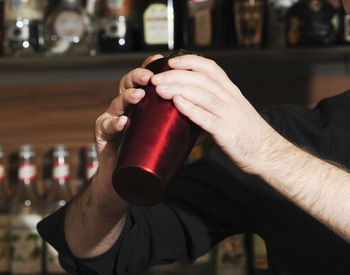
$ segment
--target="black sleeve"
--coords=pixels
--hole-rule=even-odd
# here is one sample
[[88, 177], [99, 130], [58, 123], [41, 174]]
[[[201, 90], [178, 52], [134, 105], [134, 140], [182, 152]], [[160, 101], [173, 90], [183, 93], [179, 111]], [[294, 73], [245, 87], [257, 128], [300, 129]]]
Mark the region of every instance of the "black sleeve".
[[185, 168], [179, 173], [170, 190], [164, 202], [152, 207], [145, 207], [131, 206], [128, 214], [126, 226], [116, 244], [105, 254], [93, 259], [86, 260], [76, 259], [71, 254], [64, 238], [63, 227], [65, 207], [40, 222], [38, 226], [39, 233], [58, 250], [62, 264], [71, 274], [121, 274], [125, 272], [135, 273], [144, 269], [149, 266], [179, 261], [187, 263], [191, 262], [208, 251], [226, 236], [246, 230], [249, 225], [248, 215], [250, 199], [242, 197], [236, 202], [226, 193], [227, 185], [232, 185], [235, 180], [227, 166], [231, 167], [233, 163], [216, 147], [207, 157]]
[[320, 157], [337, 163], [346, 167], [350, 167], [350, 159], [348, 153], [350, 149], [350, 90], [335, 96], [324, 99], [313, 109], [308, 109], [304, 107], [296, 105], [280, 105], [273, 108], [265, 114], [270, 124], [280, 133], [290, 141], [302, 147]]

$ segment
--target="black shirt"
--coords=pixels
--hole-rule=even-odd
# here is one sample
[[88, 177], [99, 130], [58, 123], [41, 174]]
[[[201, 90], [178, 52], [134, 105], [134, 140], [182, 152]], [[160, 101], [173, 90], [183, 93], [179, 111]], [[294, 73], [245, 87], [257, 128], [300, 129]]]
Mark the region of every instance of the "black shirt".
[[[269, 266], [272, 274], [324, 275], [350, 274], [350, 244], [345, 241], [286, 199], [258, 177], [244, 173], [232, 163], [230, 159], [216, 146], [210, 153], [197, 162], [182, 169], [177, 175], [165, 200], [161, 203], [152, 207], [131, 206], [123, 232], [114, 246], [106, 253], [93, 259], [81, 260], [74, 258], [71, 254], [64, 238], [63, 227], [65, 208], [61, 209], [38, 224], [39, 233], [59, 251], [61, 264], [72, 274], [121, 274], [126, 271], [132, 274], [149, 266], [178, 260], [187, 263], [192, 262], [199, 256], [208, 251], [227, 236], [237, 233], [249, 231], [260, 235], [265, 241], [267, 247]], [[315, 109], [311, 110], [295, 105], [279, 105], [264, 114], [267, 121], [279, 132], [288, 139], [322, 157], [339, 163], [346, 167], [350, 167], [350, 91], [337, 96], [321, 101]]]

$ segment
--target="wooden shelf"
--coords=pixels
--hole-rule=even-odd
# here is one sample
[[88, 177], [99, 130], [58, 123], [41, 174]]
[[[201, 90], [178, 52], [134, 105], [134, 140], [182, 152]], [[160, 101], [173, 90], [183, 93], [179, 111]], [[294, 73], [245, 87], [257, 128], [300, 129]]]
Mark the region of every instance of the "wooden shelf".
[[[201, 52], [202, 55], [214, 60], [227, 72], [230, 77], [239, 78], [251, 78], [252, 76], [260, 78], [264, 78], [273, 76], [281, 78], [300, 77], [307, 77], [311, 75], [348, 75], [350, 72], [350, 47], [334, 47], [332, 48], [275, 49], [247, 50], [235, 50], [231, 49], [213, 50], [206, 50]], [[5, 84], [31, 83], [76, 82], [111, 82], [116, 81], [124, 74], [134, 68], [138, 67], [144, 59], [155, 53], [153, 52], [128, 52], [111, 55], [84, 56], [46, 57], [12, 58], [4, 57], [0, 59], [0, 83]]]
[[[137, 66], [147, 57], [156, 52], [138, 52], [128, 52], [109, 55], [85, 56], [46, 57], [42, 56], [23, 58], [18, 58], [4, 57], [0, 58], [0, 73], [5, 71], [42, 70], [58, 70], [71, 69], [84, 70], [104, 68], [123, 68], [133, 66]], [[203, 56], [220, 61], [244, 60], [260, 62], [268, 60], [272, 62], [291, 62], [295, 63], [320, 62], [348, 62], [350, 57], [350, 47], [333, 47], [331, 48], [305, 48], [283, 49], [268, 49], [246, 50], [227, 49], [217, 50], [204, 50], [200, 52]]]

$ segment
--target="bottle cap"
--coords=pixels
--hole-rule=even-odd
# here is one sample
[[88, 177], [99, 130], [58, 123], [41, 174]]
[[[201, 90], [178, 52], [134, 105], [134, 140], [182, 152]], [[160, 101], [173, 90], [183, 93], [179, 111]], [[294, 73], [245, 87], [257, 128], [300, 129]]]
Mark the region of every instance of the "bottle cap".
[[63, 144], [59, 144], [54, 147], [53, 156], [58, 157], [66, 157], [68, 156], [68, 152], [67, 147]]
[[19, 156], [24, 158], [28, 158], [33, 157], [35, 156], [35, 152], [32, 146], [33, 145], [25, 144], [20, 147]]

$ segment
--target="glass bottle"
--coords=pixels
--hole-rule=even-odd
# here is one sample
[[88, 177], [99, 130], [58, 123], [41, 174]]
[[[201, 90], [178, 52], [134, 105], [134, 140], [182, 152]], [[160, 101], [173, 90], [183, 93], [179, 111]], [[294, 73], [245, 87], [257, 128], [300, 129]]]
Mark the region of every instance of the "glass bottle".
[[341, 6], [340, 9], [340, 24], [339, 39], [341, 44], [350, 44], [350, 14], [347, 14], [345, 11], [343, 6]]
[[157, 49], [172, 50], [175, 48], [174, 41], [174, 0], [147, 0], [149, 1], [144, 1], [144, 5], [142, 9], [142, 16], [141, 14], [142, 22], [142, 40], [143, 48], [148, 49]]
[[45, 53], [50, 56], [55, 55], [94, 55], [95, 53], [94, 27], [92, 23], [91, 18], [84, 8], [83, 8], [81, 0], [61, 0], [59, 6], [48, 15], [44, 27], [45, 49]]
[[215, 18], [215, 2], [212, 0], [197, 1], [195, 0], [189, 0], [189, 7], [188, 5], [189, 13], [189, 42], [192, 48], [202, 48], [213, 47], [214, 43], [215, 23], [217, 22], [217, 18]]
[[263, 44], [263, 40], [265, 16], [265, 2], [262, 0], [238, 0], [234, 2], [234, 14], [236, 30], [237, 42], [237, 46], [241, 48], [260, 48]]
[[216, 273], [214, 273], [218, 275], [235, 274], [240, 275], [244, 275], [248, 274], [248, 251], [247, 247], [245, 243], [245, 234], [239, 234], [233, 235], [228, 237], [221, 242], [217, 247], [217, 254]]
[[[68, 158], [69, 154], [67, 149], [65, 145], [60, 144], [55, 146], [52, 155], [52, 166], [51, 191], [48, 195], [45, 204], [45, 210], [43, 215], [46, 216], [63, 206], [71, 199], [71, 195], [69, 187], [69, 165]], [[58, 259], [58, 254], [56, 250], [49, 244], [45, 243], [46, 250], [45, 261], [45, 265], [47, 274], [52, 275], [56, 275], [67, 274], [61, 266]]]
[[36, 55], [41, 51], [43, 42], [43, 20], [46, 1], [44, 0], [9, 0], [5, 2], [5, 54], [9, 56], [19, 57]]
[[4, 8], [5, 0], [0, 0], [0, 55], [3, 55], [3, 51], [4, 37]]
[[135, 49], [137, 40], [136, 25], [136, 6], [134, 0], [104, 0], [102, 3], [102, 14], [100, 22], [100, 29], [98, 33], [98, 38], [99, 48], [102, 53], [113, 53], [125, 50], [131, 50]]
[[267, 35], [266, 39], [266, 43], [269, 48], [286, 48], [286, 30], [287, 14], [287, 10], [298, 0], [268, 0], [268, 10], [266, 34]]
[[5, 186], [5, 170], [4, 151], [0, 145], [0, 274], [5, 275], [10, 274], [10, 248], [9, 243], [10, 221], [10, 215], [9, 210], [10, 199]]
[[19, 155], [18, 184], [15, 196], [12, 205], [11, 230], [10, 237], [12, 254], [11, 261], [11, 274], [16, 275], [35, 275], [42, 274], [42, 241], [36, 229], [36, 225], [41, 219], [39, 202], [36, 196], [35, 188], [35, 184], [37, 173], [35, 158], [35, 152], [32, 146], [28, 145], [24, 145], [20, 148]]
[[336, 9], [328, 2], [324, 0], [301, 0], [295, 4], [288, 10], [287, 17], [287, 46], [327, 46], [336, 44], [338, 42], [339, 22], [339, 15]]
[[86, 162], [85, 175], [87, 182], [95, 175], [98, 169], [99, 164], [98, 159], [98, 155], [97, 151], [96, 144], [91, 144], [87, 147], [86, 152]]

